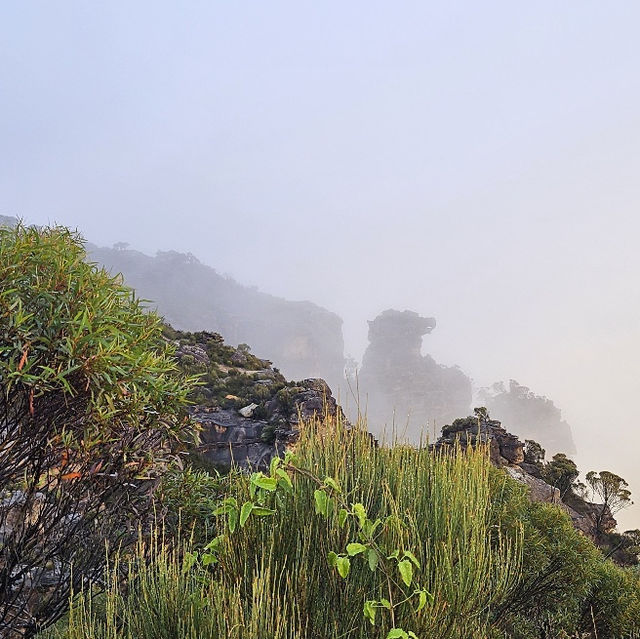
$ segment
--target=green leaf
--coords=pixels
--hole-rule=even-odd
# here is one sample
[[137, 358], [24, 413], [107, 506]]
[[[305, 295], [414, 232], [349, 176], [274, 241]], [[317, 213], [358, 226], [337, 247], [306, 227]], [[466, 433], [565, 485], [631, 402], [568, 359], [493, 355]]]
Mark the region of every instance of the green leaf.
[[274, 474], [279, 467], [282, 461], [280, 457], [276, 456], [274, 456], [271, 460], [269, 468], [269, 474], [274, 477]]
[[409, 635], [403, 630], [399, 628], [393, 628], [395, 629], [391, 629], [387, 635], [386, 639], [408, 639]]
[[419, 611], [423, 609], [426, 604], [427, 600], [427, 592], [423, 590], [418, 592], [419, 600], [418, 607], [417, 605], [416, 611]]
[[237, 508], [231, 508], [228, 513], [228, 525], [230, 533], [234, 533], [237, 526], [238, 518], [238, 512]]
[[186, 551], [184, 555], [183, 561], [182, 572], [185, 573], [189, 571], [195, 564], [198, 558], [198, 553], [187, 552]]
[[257, 487], [267, 491], [272, 492], [276, 490], [277, 486], [277, 479], [275, 478], [264, 476], [261, 473], [251, 478], [251, 482]]
[[277, 468], [275, 475], [282, 481], [282, 483], [290, 489], [294, 488], [290, 477], [285, 470], [281, 468]]
[[369, 620], [372, 625], [375, 625], [376, 609], [375, 607], [376, 601], [371, 600], [367, 600], [364, 604], [364, 608], [363, 610], [365, 618]]
[[340, 576], [344, 578], [348, 576], [350, 569], [350, 561], [348, 557], [342, 557], [338, 556], [336, 560], [337, 569]]
[[224, 539], [224, 535], [219, 535], [211, 540], [204, 548], [204, 550], [216, 552], [219, 551], [221, 545]]
[[347, 544], [347, 552], [349, 556], [354, 556], [363, 553], [367, 550], [366, 546], [360, 543], [354, 543], [356, 542]]
[[354, 513], [358, 519], [361, 528], [366, 520], [367, 516], [366, 510], [363, 504], [359, 503], [356, 503], [352, 505]]
[[342, 508], [339, 512], [338, 517], [338, 523], [341, 529], [342, 528], [343, 528], [346, 522], [348, 516], [348, 512], [346, 509]]
[[335, 491], [339, 493], [341, 492], [341, 490], [339, 486], [335, 480], [331, 477], [326, 477], [324, 483]]
[[384, 598], [381, 598], [380, 603], [382, 606], [389, 610], [391, 610], [392, 607], [390, 601]]
[[321, 490], [314, 490], [315, 512], [324, 516], [328, 515], [327, 514], [327, 496], [325, 492]]
[[368, 552], [368, 564], [371, 571], [374, 572], [377, 568], [379, 560], [378, 554], [376, 550], [371, 547]]
[[211, 564], [213, 564], [217, 563], [218, 559], [214, 554], [208, 553], [206, 553], [202, 555], [202, 563], [205, 567]]
[[412, 631], [409, 631], [407, 634], [408, 638], [411, 639], [419, 639], [417, 635]]
[[398, 569], [400, 573], [401, 577], [403, 581], [407, 586], [411, 585], [413, 573], [413, 567], [412, 563], [408, 560], [403, 560], [398, 563]]
[[243, 504], [240, 514], [240, 526], [243, 528], [252, 511], [254, 507], [253, 502], [248, 501]]
[[415, 566], [415, 567], [419, 569], [420, 568], [420, 564], [419, 562], [413, 553], [409, 551], [405, 551], [404, 553], [404, 557], [408, 558]]
[[251, 511], [251, 516], [269, 516], [275, 514], [275, 510], [264, 507], [254, 505], [253, 509]]
[[337, 566], [337, 562], [338, 556], [335, 552], [331, 551], [330, 551], [327, 556], [327, 560], [330, 566], [335, 567]]

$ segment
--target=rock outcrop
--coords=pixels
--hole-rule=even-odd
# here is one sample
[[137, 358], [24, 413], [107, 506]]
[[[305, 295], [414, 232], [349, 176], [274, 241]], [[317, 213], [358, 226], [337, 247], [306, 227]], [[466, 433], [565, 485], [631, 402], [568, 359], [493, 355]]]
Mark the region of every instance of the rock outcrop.
[[345, 419], [325, 380], [309, 378], [296, 382], [287, 381], [284, 376], [272, 367], [270, 361], [261, 359], [252, 354], [246, 345], [236, 349], [225, 344], [221, 336], [211, 332], [185, 333], [166, 328], [166, 336], [177, 344], [177, 361], [185, 372], [201, 374], [203, 383], [195, 392], [192, 398], [191, 416], [201, 427], [201, 443], [197, 452], [207, 463], [224, 471], [233, 465], [245, 469], [265, 469], [272, 458], [294, 445], [299, 436], [300, 421], [309, 420], [316, 416]]
[[433, 423], [442, 424], [452, 420], [458, 415], [468, 413], [471, 402], [471, 381], [459, 368], [439, 365], [430, 355], [421, 355], [422, 337], [435, 329], [435, 319], [423, 317], [411, 311], [386, 310], [369, 323], [369, 345], [365, 353], [358, 379], [362, 405], [366, 403], [369, 428], [377, 433], [394, 423], [396, 429], [401, 436], [406, 432], [410, 440], [417, 442], [423, 432], [427, 433]]
[[549, 455], [557, 453], [575, 454], [576, 450], [570, 426], [562, 417], [561, 410], [548, 398], [534, 393], [527, 387], [520, 384], [514, 380], [510, 380], [508, 387], [500, 381], [489, 388], [482, 389], [479, 394], [480, 401], [488, 408], [492, 415], [510, 425], [511, 430], [521, 437], [532, 439], [541, 443]]
[[[490, 418], [487, 409], [481, 408], [474, 411], [474, 416], [457, 419], [443, 428], [441, 436], [431, 447], [438, 451], [452, 449], [457, 445], [463, 448], [481, 443], [487, 445], [492, 464], [503, 469], [512, 478], [528, 488], [529, 495], [532, 501], [554, 503], [567, 512], [576, 528], [597, 542], [597, 536], [594, 524], [594, 514], [601, 511], [603, 505], [590, 503], [581, 498], [570, 490], [564, 495], [555, 487], [544, 481], [542, 460], [545, 453], [537, 443], [529, 440], [524, 442], [503, 428], [501, 422]], [[605, 530], [613, 530], [617, 524], [610, 512], [605, 518]]]
[[306, 301], [290, 301], [264, 293], [223, 276], [191, 255], [172, 251], [160, 252], [154, 257], [129, 249], [124, 242], [111, 249], [88, 244], [87, 249], [91, 258], [114, 273], [121, 273], [127, 285], [135, 289], [140, 298], [152, 300], [159, 313], [175, 328], [186, 331], [207, 330], [221, 334], [228, 344], [249, 344], [258, 352], [267, 354], [288, 379], [316, 377], [325, 378], [334, 389], [344, 381], [344, 348], [341, 317], [313, 303]]

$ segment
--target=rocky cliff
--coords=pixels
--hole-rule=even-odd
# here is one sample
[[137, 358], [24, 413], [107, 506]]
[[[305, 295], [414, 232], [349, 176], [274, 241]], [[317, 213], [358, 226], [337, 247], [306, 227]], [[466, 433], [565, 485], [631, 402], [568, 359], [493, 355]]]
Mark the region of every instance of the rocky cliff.
[[435, 319], [423, 317], [411, 311], [386, 310], [369, 323], [369, 345], [365, 353], [358, 381], [362, 404], [366, 403], [369, 428], [376, 433], [380, 433], [385, 425], [395, 424], [397, 432], [402, 436], [406, 432], [410, 440], [417, 442], [421, 434], [429, 432], [434, 421], [439, 426], [469, 411], [471, 403], [471, 381], [459, 368], [440, 365], [430, 355], [421, 355], [422, 337], [435, 329]]
[[345, 418], [325, 381], [318, 378], [309, 378], [295, 382], [289, 381], [266, 360], [261, 359], [252, 354], [247, 346], [236, 348], [226, 345], [219, 334], [207, 332], [190, 333], [177, 331], [167, 327], [164, 335], [176, 344], [178, 365], [186, 372], [200, 374], [202, 383], [192, 396], [191, 417], [201, 426], [201, 443], [197, 451], [199, 458], [222, 471], [233, 465], [246, 469], [265, 469], [272, 457], [280, 454], [295, 443], [299, 435], [300, 420], [308, 420], [315, 417]]
[[[490, 419], [487, 409], [475, 409], [473, 416], [457, 419], [442, 429], [442, 436], [431, 446], [436, 450], [448, 450], [459, 444], [463, 448], [481, 443], [487, 445], [491, 461], [494, 465], [505, 470], [508, 475], [528, 488], [530, 498], [534, 501], [554, 503], [567, 512], [576, 528], [595, 541], [601, 541], [596, 533], [594, 514], [602, 509], [601, 505], [586, 501], [570, 490], [561, 496], [560, 490], [545, 481], [543, 471], [544, 452], [537, 443], [530, 440], [523, 442], [515, 435], [508, 432], [498, 420]], [[617, 522], [609, 511], [605, 516], [604, 529], [608, 533], [614, 530]]]

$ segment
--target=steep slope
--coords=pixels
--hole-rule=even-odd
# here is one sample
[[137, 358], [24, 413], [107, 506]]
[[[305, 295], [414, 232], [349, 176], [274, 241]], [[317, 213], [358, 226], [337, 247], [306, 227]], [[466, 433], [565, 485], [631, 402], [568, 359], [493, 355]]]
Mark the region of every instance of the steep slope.
[[249, 343], [256, 352], [269, 357], [288, 378], [322, 377], [335, 387], [342, 381], [344, 364], [344, 347], [342, 333], [342, 320], [335, 314], [308, 301], [288, 301], [242, 285], [230, 278], [222, 276], [212, 268], [201, 263], [193, 256], [172, 251], [159, 253], [154, 257], [127, 248], [104, 248], [89, 244], [87, 248], [91, 258], [113, 272], [121, 272], [127, 285], [135, 289], [140, 297], [149, 299], [170, 324], [180, 330], [205, 330], [220, 333], [229, 344]]

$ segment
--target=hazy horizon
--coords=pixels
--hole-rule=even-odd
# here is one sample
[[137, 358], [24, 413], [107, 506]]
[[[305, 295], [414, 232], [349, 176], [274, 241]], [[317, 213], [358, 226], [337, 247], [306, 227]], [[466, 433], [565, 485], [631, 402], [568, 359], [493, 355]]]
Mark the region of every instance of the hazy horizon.
[[[366, 322], [386, 308], [409, 309], [437, 318], [437, 328], [424, 339], [424, 350], [444, 364], [458, 364], [480, 387], [511, 377], [554, 400], [573, 429], [580, 471], [609, 469], [628, 479], [634, 500], [640, 500], [636, 400], [640, 395], [640, 254], [636, 247], [640, 223], [635, 207], [640, 198], [640, 75], [636, 28], [640, 14], [637, 3], [416, 3], [270, 3], [266, 5], [155, 2], [94, 4], [33, 2], [10, 5], [0, 10], [0, 116], [0, 214], [20, 216], [30, 223], [56, 222], [79, 228], [89, 241], [106, 247], [121, 240], [146, 253], [170, 249], [187, 252], [242, 283], [288, 299], [308, 299], [343, 317], [346, 352], [359, 360], [366, 345]], [[640, 505], [619, 514], [620, 529], [640, 527]]]

